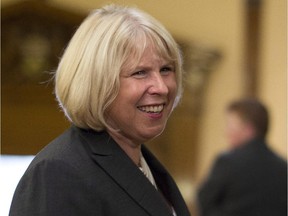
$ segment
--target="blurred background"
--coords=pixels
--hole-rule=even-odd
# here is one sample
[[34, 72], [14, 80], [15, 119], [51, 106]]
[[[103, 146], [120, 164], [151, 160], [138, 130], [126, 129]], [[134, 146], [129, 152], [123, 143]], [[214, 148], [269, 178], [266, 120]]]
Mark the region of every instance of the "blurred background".
[[1, 109], [1, 155], [34, 155], [70, 125], [54, 98], [52, 76], [63, 51], [77, 27], [90, 11], [109, 3], [135, 6], [147, 12], [163, 23], [172, 34], [182, 48], [185, 64], [184, 94], [182, 101], [173, 113], [163, 134], [147, 144], [167, 168], [176, 180], [191, 211], [195, 209], [195, 194], [199, 185], [209, 170], [217, 154], [226, 149], [227, 142], [224, 136], [225, 125], [224, 112], [226, 105], [232, 100], [247, 96], [256, 96], [267, 105], [271, 118], [271, 125], [268, 137], [268, 141], [272, 149], [283, 158], [287, 159], [287, 0], [205, 0], [110, 0], [37, 0], [2, 0], [1, 5]]

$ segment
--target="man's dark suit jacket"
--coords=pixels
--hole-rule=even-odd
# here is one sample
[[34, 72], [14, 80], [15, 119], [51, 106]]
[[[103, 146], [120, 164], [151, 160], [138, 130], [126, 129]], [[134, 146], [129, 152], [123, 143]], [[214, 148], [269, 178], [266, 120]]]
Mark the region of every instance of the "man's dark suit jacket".
[[274, 154], [261, 139], [256, 139], [237, 149], [222, 155], [217, 159], [206, 182], [202, 186], [199, 191], [198, 198], [201, 216], [287, 216], [287, 163]]
[[171, 210], [166, 201], [170, 202], [174, 208], [178, 216], [186, 216], [190, 215], [183, 199], [174, 181], [164, 168], [150, 152], [143, 145], [142, 150], [143, 155], [151, 169], [158, 187], [161, 192], [157, 191], [154, 187], [133, 162], [106, 132], [97, 132], [90, 130], [83, 130], [73, 126], [37, 154], [17, 186], [10, 209], [10, 216], [108, 216], [167, 216], [172, 215]]

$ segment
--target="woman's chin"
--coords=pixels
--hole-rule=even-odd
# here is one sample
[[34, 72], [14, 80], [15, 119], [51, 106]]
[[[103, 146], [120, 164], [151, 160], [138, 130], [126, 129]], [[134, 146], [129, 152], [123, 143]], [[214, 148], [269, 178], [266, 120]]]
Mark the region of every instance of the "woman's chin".
[[149, 141], [153, 139], [162, 134], [163, 131], [165, 127], [161, 126], [163, 127], [155, 127], [148, 130], [142, 135], [145, 139], [144, 141]]

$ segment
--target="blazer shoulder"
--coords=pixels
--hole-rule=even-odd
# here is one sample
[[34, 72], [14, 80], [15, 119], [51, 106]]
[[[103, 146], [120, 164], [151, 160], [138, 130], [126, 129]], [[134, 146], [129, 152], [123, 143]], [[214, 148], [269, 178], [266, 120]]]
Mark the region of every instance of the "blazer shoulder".
[[76, 167], [81, 165], [80, 161], [86, 160], [89, 156], [85, 147], [84, 141], [79, 132], [78, 129], [72, 126], [48, 144], [38, 153], [37, 153], [35, 157], [31, 163], [28, 168], [33, 166], [44, 161], [56, 161], [69, 164]]

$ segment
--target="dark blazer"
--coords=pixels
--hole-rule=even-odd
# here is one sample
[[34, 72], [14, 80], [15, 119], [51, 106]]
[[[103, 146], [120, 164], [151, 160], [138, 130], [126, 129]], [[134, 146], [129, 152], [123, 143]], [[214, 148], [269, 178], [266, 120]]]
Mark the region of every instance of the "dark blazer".
[[287, 216], [287, 163], [274, 154], [267, 146], [262, 139], [256, 139], [237, 149], [218, 157], [207, 180], [200, 189], [198, 199], [201, 216]]
[[17, 186], [10, 209], [10, 216], [93, 216], [113, 216], [167, 216], [172, 215], [171, 210], [166, 200], [172, 204], [178, 216], [185, 216], [190, 215], [183, 199], [175, 183], [169, 174], [154, 156], [142, 145], [142, 152], [152, 172], [158, 187], [162, 192], [157, 191], [154, 187], [138, 168], [113, 139], [109, 135], [107, 132], [97, 132], [90, 130], [83, 130], [73, 126], [37, 154]]

